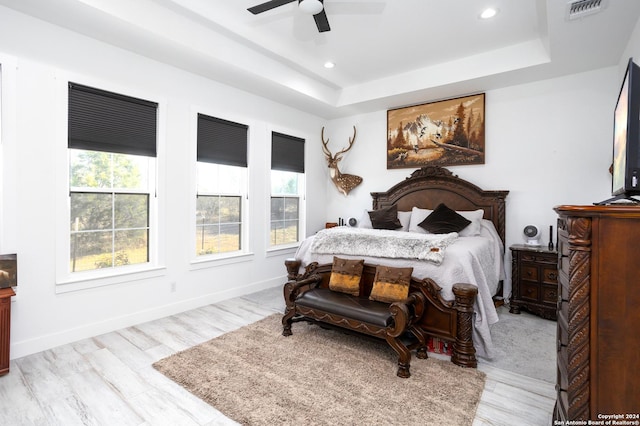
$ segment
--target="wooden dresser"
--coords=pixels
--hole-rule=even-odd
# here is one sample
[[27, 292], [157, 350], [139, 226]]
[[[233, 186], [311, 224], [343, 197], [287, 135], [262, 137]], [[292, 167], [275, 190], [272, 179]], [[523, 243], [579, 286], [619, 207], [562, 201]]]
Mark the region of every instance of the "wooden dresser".
[[9, 373], [10, 363], [10, 339], [11, 317], [11, 297], [15, 295], [15, 293], [12, 288], [0, 288], [0, 376]]
[[556, 312], [558, 296], [557, 266], [558, 260], [557, 252], [540, 247], [516, 244], [510, 247], [512, 254], [512, 296], [510, 300], [510, 313], [519, 314], [522, 308], [546, 319], [556, 320]]
[[[563, 422], [570, 420], [602, 420], [599, 415], [637, 415], [640, 411], [640, 353], [638, 349], [640, 345], [640, 207], [618, 206], [564, 206], [553, 208], [558, 214], [558, 256], [559, 282], [557, 345], [557, 400], [553, 419]], [[622, 420], [637, 421], [638, 417], [621, 417]]]

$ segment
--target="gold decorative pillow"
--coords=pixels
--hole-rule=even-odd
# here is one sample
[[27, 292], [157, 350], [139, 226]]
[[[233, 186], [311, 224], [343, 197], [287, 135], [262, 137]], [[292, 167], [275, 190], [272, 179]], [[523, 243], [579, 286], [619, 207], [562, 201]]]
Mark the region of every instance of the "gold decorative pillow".
[[399, 268], [384, 266], [377, 266], [373, 285], [370, 296], [371, 300], [390, 303], [403, 300], [408, 297], [410, 284], [411, 275], [413, 271], [413, 267]]
[[336, 291], [358, 296], [360, 291], [360, 281], [363, 269], [364, 260], [351, 260], [339, 258], [334, 256], [333, 261], [332, 269], [330, 277], [329, 286], [330, 290]]

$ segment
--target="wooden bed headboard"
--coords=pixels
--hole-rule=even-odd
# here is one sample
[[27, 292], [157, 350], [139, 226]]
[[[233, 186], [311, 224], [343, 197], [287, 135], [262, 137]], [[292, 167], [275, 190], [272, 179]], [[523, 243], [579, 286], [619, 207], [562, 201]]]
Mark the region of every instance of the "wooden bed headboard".
[[414, 207], [425, 209], [435, 209], [439, 203], [444, 203], [451, 209], [461, 211], [483, 209], [485, 219], [492, 221], [504, 244], [505, 241], [505, 199], [510, 191], [503, 190], [485, 191], [475, 185], [452, 174], [448, 169], [437, 166], [427, 166], [413, 172], [409, 177], [395, 185], [385, 192], [371, 192], [374, 210], [388, 207], [395, 204], [399, 211], [410, 211]]

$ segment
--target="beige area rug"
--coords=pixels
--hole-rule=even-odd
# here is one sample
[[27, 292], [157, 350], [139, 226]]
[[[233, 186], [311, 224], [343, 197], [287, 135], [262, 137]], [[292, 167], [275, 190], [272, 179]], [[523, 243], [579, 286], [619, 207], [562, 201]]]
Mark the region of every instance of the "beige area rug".
[[275, 314], [262, 320], [156, 362], [155, 368], [235, 421], [248, 425], [437, 425], [471, 425], [484, 387], [485, 374], [475, 369], [465, 369], [444, 360], [412, 358], [410, 379], [401, 379], [396, 376], [397, 355], [385, 342], [326, 329], [304, 322], [293, 324], [293, 336], [282, 337], [281, 314]]

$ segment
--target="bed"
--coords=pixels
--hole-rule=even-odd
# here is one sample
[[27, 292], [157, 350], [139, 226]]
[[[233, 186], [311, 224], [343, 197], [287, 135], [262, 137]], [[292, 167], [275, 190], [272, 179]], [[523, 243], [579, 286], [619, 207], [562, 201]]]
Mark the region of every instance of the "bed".
[[[304, 240], [296, 252], [295, 262], [287, 262], [290, 279], [306, 277], [319, 265], [331, 264], [334, 256], [355, 259], [364, 258], [367, 264], [394, 266], [398, 267], [413, 266], [413, 278], [420, 279], [429, 278], [437, 284], [432, 302], [433, 326], [425, 324], [425, 331], [432, 336], [447, 341], [455, 341], [459, 331], [453, 313], [439, 322], [438, 315], [454, 308], [455, 298], [451, 288], [457, 283], [468, 283], [478, 287], [478, 294], [473, 306], [474, 310], [472, 335], [476, 354], [489, 359], [494, 355], [489, 326], [498, 321], [494, 300], [501, 295], [501, 284], [505, 277], [504, 266], [505, 201], [508, 191], [485, 191], [473, 184], [458, 177], [445, 168], [430, 165], [414, 171], [409, 177], [393, 186], [388, 191], [372, 193], [374, 211], [396, 208], [403, 227], [399, 230], [371, 230], [366, 223], [366, 214], [358, 221], [363, 230], [350, 230], [346, 226], [324, 230]], [[368, 243], [363, 252], [353, 244], [327, 244], [333, 238], [350, 238], [350, 233], [365, 234], [365, 238], [376, 238], [375, 233], [380, 233], [384, 248], [398, 233], [398, 239], [410, 238], [408, 245], [414, 244], [413, 237], [431, 239], [425, 243], [433, 245], [432, 240], [438, 240], [437, 249], [433, 249], [439, 256], [433, 259], [428, 252], [422, 257], [428, 260], [408, 260], [391, 248], [392, 255], [378, 251], [371, 255], [376, 245]], [[473, 220], [474, 232], [470, 233], [471, 225], [457, 234], [439, 235], [415, 235], [416, 224], [443, 203], [449, 208]], [[446, 322], [451, 325], [443, 327]]]

